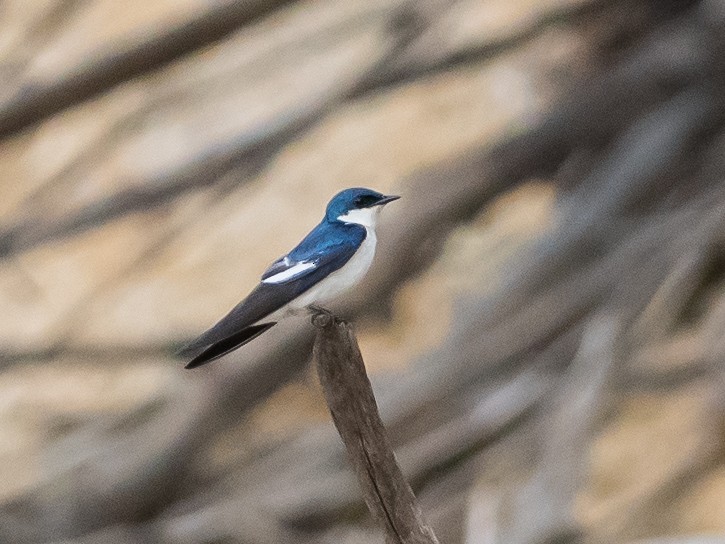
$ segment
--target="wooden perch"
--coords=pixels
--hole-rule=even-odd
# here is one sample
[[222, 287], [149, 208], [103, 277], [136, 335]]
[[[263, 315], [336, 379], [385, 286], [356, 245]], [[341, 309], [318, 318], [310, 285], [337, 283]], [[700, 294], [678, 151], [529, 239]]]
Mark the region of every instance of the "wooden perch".
[[363, 491], [366, 504], [375, 519], [384, 526], [387, 544], [437, 544], [438, 540], [423, 518], [418, 502], [398, 465], [386, 434], [355, 335], [350, 325], [327, 312], [319, 311], [312, 316], [312, 323], [318, 330], [314, 345], [313, 354], [322, 388], [335, 425], [345, 445]]

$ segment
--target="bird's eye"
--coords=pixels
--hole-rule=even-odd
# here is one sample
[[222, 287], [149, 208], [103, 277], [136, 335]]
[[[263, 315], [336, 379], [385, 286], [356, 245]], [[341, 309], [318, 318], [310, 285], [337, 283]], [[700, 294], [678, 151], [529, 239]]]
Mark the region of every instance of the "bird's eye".
[[379, 200], [375, 197], [370, 195], [358, 196], [354, 201], [354, 205], [358, 208], [363, 208], [372, 206]]

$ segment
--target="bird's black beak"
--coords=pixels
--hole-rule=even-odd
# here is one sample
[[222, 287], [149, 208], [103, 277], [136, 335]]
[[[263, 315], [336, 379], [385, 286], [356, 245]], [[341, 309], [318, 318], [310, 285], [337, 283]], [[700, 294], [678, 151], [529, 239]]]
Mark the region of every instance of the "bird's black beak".
[[382, 198], [376, 202], [375, 206], [381, 206], [393, 201], [394, 201], [400, 198], [400, 196], [394, 195], [387, 195]]

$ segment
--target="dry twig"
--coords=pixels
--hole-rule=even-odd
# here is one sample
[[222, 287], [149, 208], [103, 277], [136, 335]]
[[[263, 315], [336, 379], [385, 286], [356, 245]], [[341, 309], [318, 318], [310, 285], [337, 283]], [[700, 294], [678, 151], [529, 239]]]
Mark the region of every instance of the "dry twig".
[[313, 354], [326, 400], [335, 424], [346, 447], [365, 497], [365, 501], [373, 516], [384, 526], [388, 544], [437, 544], [438, 540], [423, 518], [420, 507], [396, 460], [385, 431], [352, 327], [328, 313], [320, 312], [313, 315], [312, 322], [318, 329]]

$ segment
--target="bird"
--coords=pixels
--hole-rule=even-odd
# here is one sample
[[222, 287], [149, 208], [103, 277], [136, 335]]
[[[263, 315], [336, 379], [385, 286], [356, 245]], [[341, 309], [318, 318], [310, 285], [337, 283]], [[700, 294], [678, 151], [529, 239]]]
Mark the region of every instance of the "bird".
[[334, 195], [327, 205], [324, 217], [295, 248], [272, 263], [263, 273], [258, 285], [220, 320], [182, 350], [180, 354], [194, 357], [184, 368], [195, 368], [220, 358], [262, 335], [284, 318], [301, 312], [318, 310], [348, 290], [360, 281], [372, 264], [377, 242], [375, 230], [380, 210], [387, 204], [401, 197], [394, 195], [386, 195], [370, 189], [357, 187], [346, 189]]

